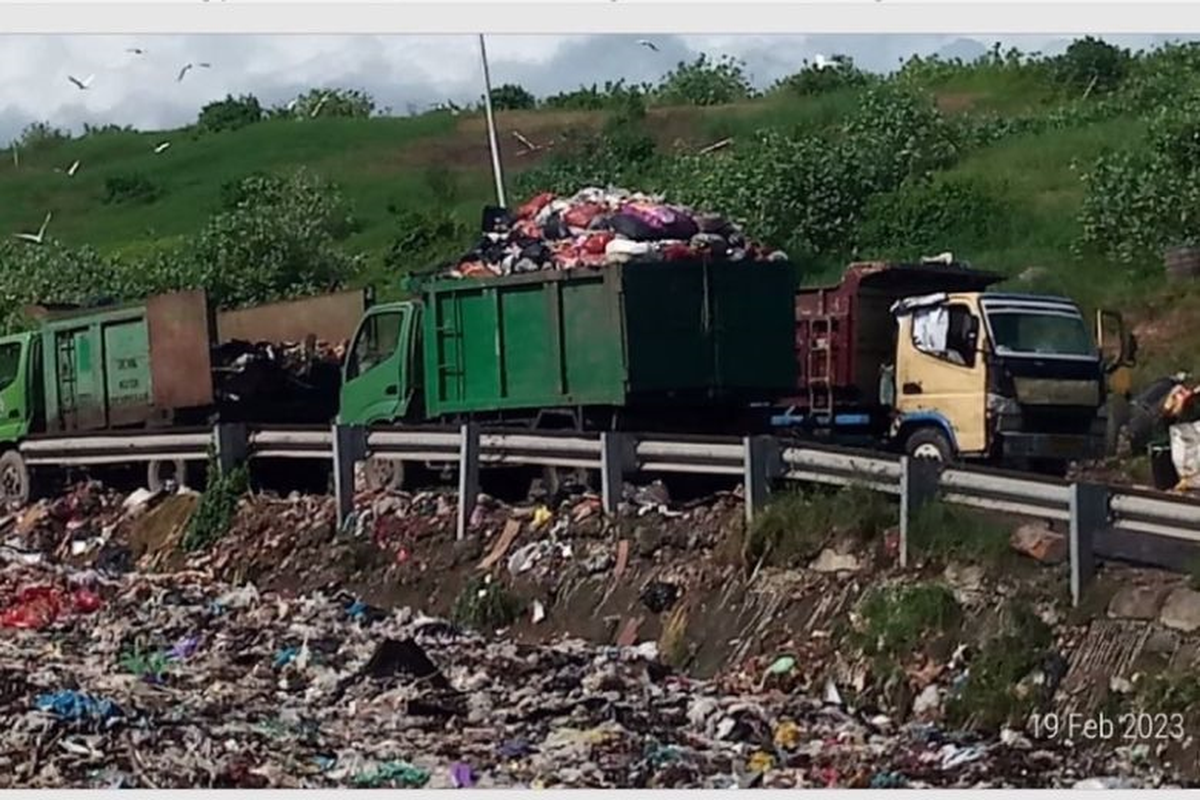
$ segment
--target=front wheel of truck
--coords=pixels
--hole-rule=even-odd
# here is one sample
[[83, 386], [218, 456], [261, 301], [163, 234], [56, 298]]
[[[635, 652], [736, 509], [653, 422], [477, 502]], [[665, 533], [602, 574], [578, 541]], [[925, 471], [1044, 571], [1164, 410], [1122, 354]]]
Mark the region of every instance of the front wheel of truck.
[[948, 437], [940, 430], [930, 427], [923, 427], [912, 431], [907, 437], [904, 444], [905, 452], [910, 458], [931, 460], [938, 461], [944, 464], [951, 462], [954, 456], [953, 447]]
[[367, 488], [371, 491], [398, 491], [404, 488], [406, 474], [406, 463], [400, 460], [379, 458], [367, 458], [363, 465], [363, 477]]
[[31, 494], [31, 476], [28, 468], [19, 452], [15, 450], [10, 450], [0, 455], [0, 489], [4, 504], [22, 506], [30, 500]]

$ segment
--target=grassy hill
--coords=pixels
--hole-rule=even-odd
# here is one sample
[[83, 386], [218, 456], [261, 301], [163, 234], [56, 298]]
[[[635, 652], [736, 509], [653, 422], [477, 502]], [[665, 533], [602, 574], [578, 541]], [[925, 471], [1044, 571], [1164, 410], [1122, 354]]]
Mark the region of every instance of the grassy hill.
[[[1129, 311], [1196, 302], [1188, 295], [1163, 295], [1160, 247], [1190, 236], [1191, 218], [1176, 222], [1170, 182], [1124, 181], [1113, 171], [1108, 184], [1088, 183], [1102, 161], [1123, 153], [1162, 161], [1176, 151], [1159, 147], [1169, 109], [1192, 109], [1200, 62], [1191, 47], [1097, 61], [1094, 46], [1074, 62], [995, 54], [972, 64], [916, 60], [884, 82], [845, 68], [832, 77], [807, 69], [771, 92], [756, 93], [743, 86], [716, 104], [666, 85], [644, 97], [646, 112], [623, 116], [624, 98], [600, 99], [601, 108], [571, 108], [570, 98], [534, 109], [501, 111], [498, 118], [510, 200], [535, 187], [566, 188], [577, 175], [603, 178], [705, 204], [766, 226], [800, 262], [808, 280], [828, 280], [850, 257], [914, 257], [930, 246], [1013, 276], [1015, 285], [1067, 293], [1090, 305], [1118, 303]], [[494, 197], [482, 114], [435, 112], [409, 118], [276, 118], [225, 131], [99, 132], [76, 138], [36, 137], [0, 159], [0, 232], [36, 231], [47, 211], [54, 211], [48, 234], [67, 248], [90, 246], [105, 258], [134, 263], [148, 255], [182, 253], [222, 205], [227, 188], [251, 173], [287, 174], [302, 167], [336, 184], [355, 220], [336, 247], [363, 257], [350, 282], [370, 281], [386, 291], [397, 270], [472, 244], [480, 207]], [[385, 260], [390, 247], [410, 226], [433, 219], [455, 222], [435, 248], [412, 253], [412, 264]], [[1177, 351], [1163, 362], [1197, 361], [1184, 332], [1159, 343]], [[627, 166], [621, 156], [638, 136], [652, 140], [654, 152]], [[878, 98], [883, 88], [918, 98], [928, 109]], [[1139, 216], [1141, 230], [1130, 232], [1115, 221]], [[699, 155], [702, 147], [731, 138], [722, 150]], [[1109, 187], [1137, 183], [1127, 199]], [[1175, 169], [1185, 178], [1200, 160]], [[530, 153], [519, 137], [541, 146]], [[821, 214], [822, 202], [838, 209]]]

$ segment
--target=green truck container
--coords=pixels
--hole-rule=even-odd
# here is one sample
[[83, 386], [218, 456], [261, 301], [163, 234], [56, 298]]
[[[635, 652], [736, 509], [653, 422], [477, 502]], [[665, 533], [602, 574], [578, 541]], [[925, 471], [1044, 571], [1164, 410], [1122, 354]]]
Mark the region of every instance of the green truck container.
[[339, 417], [342, 423], [372, 425], [408, 421], [503, 421], [537, 428], [694, 430], [709, 427], [722, 431], [757, 413], [755, 406], [791, 392], [797, 379], [793, 346], [795, 271], [789, 263], [683, 262], [632, 263], [603, 269], [537, 273], [482, 280], [434, 279], [423, 286], [416, 300], [377, 305], [367, 312], [345, 361]]
[[[41, 322], [36, 330], [0, 338], [0, 490], [6, 500], [21, 502], [29, 496], [30, 479], [17, 445], [26, 437], [43, 434], [64, 435], [80, 432], [209, 424], [213, 419], [327, 424], [336, 414], [340, 382], [339, 365], [314, 366], [301, 386], [286, 385], [275, 372], [234, 368], [220, 362], [221, 348], [236, 342], [348, 341], [369, 304], [369, 292], [357, 290], [219, 313], [211, 307], [203, 290], [154, 296], [143, 302], [94, 308], [57, 310], [37, 306], [31, 311]], [[151, 475], [163, 465], [150, 463]]]

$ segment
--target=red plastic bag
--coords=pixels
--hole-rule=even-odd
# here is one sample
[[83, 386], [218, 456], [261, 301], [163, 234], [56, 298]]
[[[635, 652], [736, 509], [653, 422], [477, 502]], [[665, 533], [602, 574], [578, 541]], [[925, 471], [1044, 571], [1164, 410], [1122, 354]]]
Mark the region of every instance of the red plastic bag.
[[78, 588], [73, 594], [74, 611], [83, 614], [90, 614], [100, 609], [102, 605], [102, 600], [99, 595], [85, 588]]
[[597, 216], [605, 210], [603, 206], [593, 203], [582, 203], [571, 208], [565, 212], [562, 216], [563, 221], [570, 227], [575, 228], [586, 229]]
[[529, 219], [534, 217], [547, 205], [555, 199], [555, 194], [551, 192], [544, 192], [537, 195], [518, 208], [517, 215], [518, 219]]
[[605, 254], [608, 243], [616, 236], [610, 232], [599, 232], [587, 236], [582, 243], [579, 249], [586, 254], [601, 255]]
[[40, 630], [50, 625], [59, 617], [63, 610], [63, 599], [60, 591], [48, 586], [32, 586], [21, 590], [18, 594], [15, 603], [0, 614], [0, 627]]

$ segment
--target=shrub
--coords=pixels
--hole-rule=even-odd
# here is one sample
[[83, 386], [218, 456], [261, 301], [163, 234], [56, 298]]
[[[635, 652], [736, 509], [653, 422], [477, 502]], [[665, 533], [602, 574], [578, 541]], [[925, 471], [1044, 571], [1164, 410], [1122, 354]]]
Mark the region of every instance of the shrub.
[[868, 201], [857, 236], [858, 253], [866, 257], [916, 258], [937, 253], [952, 247], [960, 251], [1010, 238], [1004, 227], [1016, 211], [1001, 189], [976, 179], [964, 178], [930, 181], [917, 180], [905, 182], [897, 191], [875, 196]]
[[727, 104], [752, 97], [754, 92], [745, 71], [745, 64], [728, 56], [714, 62], [704, 53], [691, 62], [679, 62], [674, 70], [668, 73], [654, 90], [655, 100], [662, 104], [709, 106]]
[[126, 175], [113, 176], [105, 179], [105, 195], [102, 201], [106, 204], [136, 203], [149, 204], [160, 198], [163, 193], [163, 188], [141, 173], [134, 173]]
[[1068, 89], [1099, 94], [1112, 91], [1121, 83], [1129, 72], [1131, 57], [1129, 51], [1090, 36], [1073, 41], [1064, 53], [1053, 60], [1052, 67], [1055, 78], [1058, 83]]
[[491, 102], [494, 110], [526, 110], [535, 108], [538, 104], [535, 96], [523, 87], [516, 84], [504, 84], [497, 87], [493, 87], [491, 91]]
[[918, 583], [873, 589], [864, 596], [858, 607], [859, 626], [852, 633], [852, 639], [865, 654], [889, 657], [911, 652], [929, 636], [942, 633], [958, 622], [962, 613], [950, 589], [938, 583]]
[[239, 500], [249, 489], [248, 471], [244, 465], [224, 473], [218, 467], [215, 458], [210, 458], [206, 486], [195, 511], [189, 521], [181, 544], [186, 551], [195, 551], [206, 549], [226, 535], [235, 518]]
[[810, 97], [846, 89], [861, 88], [869, 85], [876, 80], [871, 75], [857, 68], [850, 57], [836, 54], [832, 59], [834, 65], [823, 68], [807, 64], [799, 72], [779, 80], [772, 90], [802, 97]]
[[751, 565], [761, 562], [776, 566], [797, 566], [812, 559], [836, 536], [851, 535], [864, 540], [874, 537], [897, 521], [897, 510], [883, 495], [862, 487], [853, 486], [834, 492], [787, 492], [775, 496], [755, 519], [746, 547], [746, 562]]
[[306, 119], [315, 117], [368, 118], [376, 111], [376, 105], [372, 96], [364, 91], [352, 89], [324, 89], [314, 88], [296, 98], [290, 108], [275, 112], [279, 115]]
[[522, 603], [498, 582], [487, 577], [475, 578], [468, 582], [455, 601], [452, 612], [452, 619], [459, 624], [480, 631], [491, 631], [505, 627], [515, 621], [522, 609]]
[[197, 128], [202, 131], [216, 132], [241, 128], [259, 121], [264, 117], [264, 112], [257, 99], [252, 95], [245, 95], [235, 98], [230, 94], [223, 100], [212, 102], [203, 107], [198, 118]]
[[1012, 553], [1009, 542], [1011, 531], [1008, 527], [988, 520], [976, 513], [939, 501], [933, 501], [923, 505], [914, 517], [909, 533], [908, 546], [913, 553], [921, 557], [942, 560], [956, 559], [981, 562], [997, 562]]

